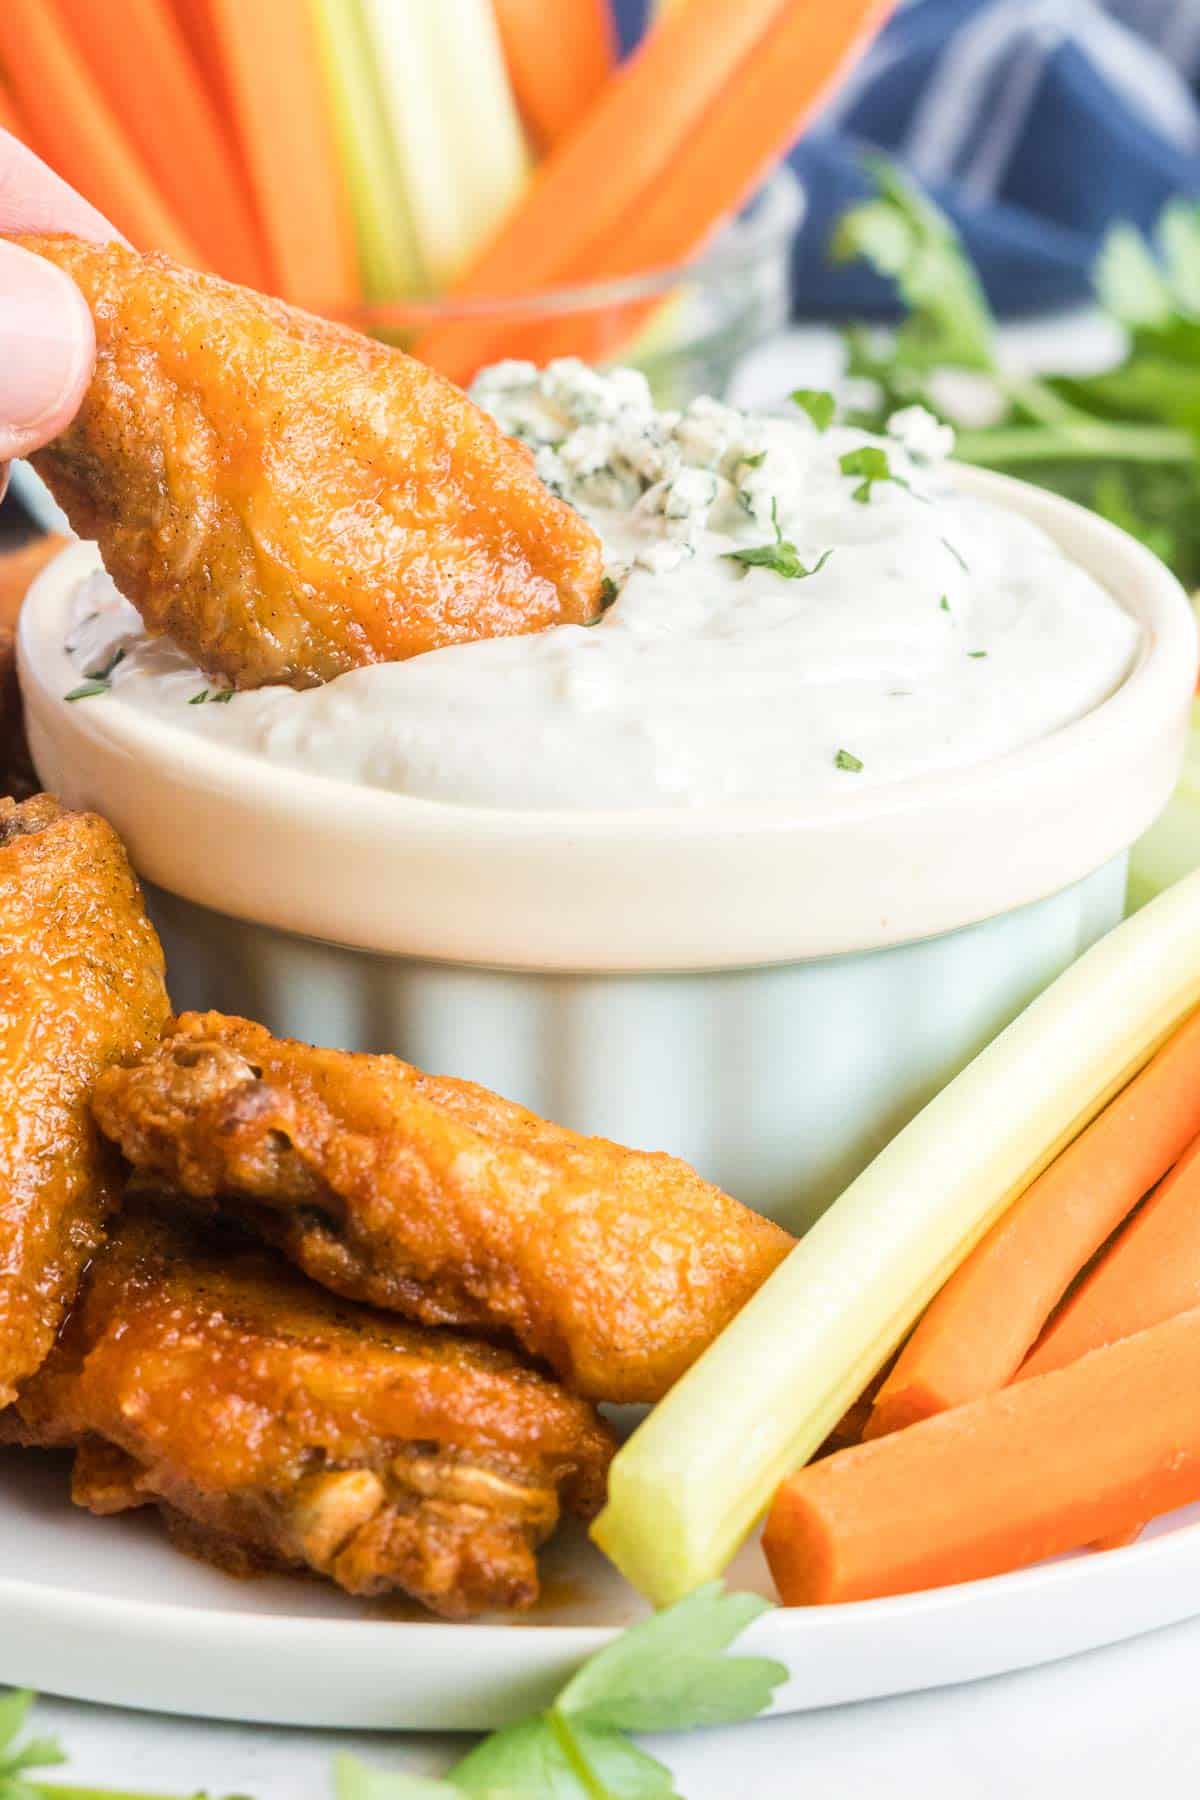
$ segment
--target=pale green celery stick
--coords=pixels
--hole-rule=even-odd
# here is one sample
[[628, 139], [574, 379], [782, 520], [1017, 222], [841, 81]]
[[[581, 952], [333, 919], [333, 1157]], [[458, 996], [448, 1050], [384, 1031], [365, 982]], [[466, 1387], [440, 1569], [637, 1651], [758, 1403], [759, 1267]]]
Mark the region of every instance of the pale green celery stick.
[[1146, 833], [1136, 842], [1131, 852], [1128, 903], [1131, 910], [1137, 909], [1200, 865], [1200, 704], [1200, 699], [1193, 704], [1191, 730], [1182, 774], [1168, 806]]
[[361, 0], [312, 0], [312, 7], [331, 97], [338, 145], [347, 180], [364, 294], [369, 301], [397, 300], [429, 291], [399, 167], [384, 116]]
[[421, 253], [435, 290], [448, 284], [492, 232], [523, 189], [529, 175], [529, 162], [490, 5], [480, 0], [362, 0], [379, 75], [385, 116], [401, 170]]
[[820, 1220], [690, 1372], [675, 1386], [619, 1453], [610, 1472], [608, 1504], [592, 1530], [597, 1542], [635, 1586], [659, 1606], [670, 1603], [721, 1572], [786, 1475], [807, 1461], [943, 1284], [993, 1222], [1136, 1071], [1200, 998], [1200, 876], [1198, 872], [1175, 886], [1101, 940], [1034, 1002], [893, 1140]]

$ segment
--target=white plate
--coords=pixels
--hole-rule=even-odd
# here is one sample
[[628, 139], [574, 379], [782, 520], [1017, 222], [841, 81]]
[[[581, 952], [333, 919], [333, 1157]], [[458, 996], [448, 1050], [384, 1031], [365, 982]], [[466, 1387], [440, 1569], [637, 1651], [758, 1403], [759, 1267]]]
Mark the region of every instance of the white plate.
[[[320, 1584], [280, 1577], [239, 1582], [171, 1550], [151, 1513], [97, 1521], [71, 1507], [66, 1498], [66, 1460], [0, 1451], [0, 1681], [103, 1703], [226, 1719], [317, 1727], [475, 1729], [502, 1724], [544, 1704], [579, 1660], [643, 1611], [635, 1596], [580, 1537], [565, 1540], [545, 1556], [546, 1598], [526, 1621], [455, 1626], [415, 1617], [412, 1611], [353, 1601]], [[1041, 1663], [1113, 1642], [1200, 1613], [1200, 1507], [1164, 1519], [1133, 1548], [1074, 1558], [970, 1586], [843, 1607], [776, 1612], [753, 1627], [744, 1644], [783, 1660], [791, 1672], [774, 1709], [783, 1712], [943, 1685]], [[771, 1591], [760, 1554], [749, 1549], [731, 1572], [732, 1585]]]

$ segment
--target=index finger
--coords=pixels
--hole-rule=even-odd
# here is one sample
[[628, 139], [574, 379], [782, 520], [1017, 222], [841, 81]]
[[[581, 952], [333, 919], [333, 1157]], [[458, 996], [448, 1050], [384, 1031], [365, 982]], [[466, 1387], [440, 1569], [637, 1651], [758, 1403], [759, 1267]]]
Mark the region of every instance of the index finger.
[[102, 242], [120, 240], [121, 234], [87, 201], [14, 136], [0, 128], [0, 234], [26, 232], [38, 234], [67, 233], [85, 239]]

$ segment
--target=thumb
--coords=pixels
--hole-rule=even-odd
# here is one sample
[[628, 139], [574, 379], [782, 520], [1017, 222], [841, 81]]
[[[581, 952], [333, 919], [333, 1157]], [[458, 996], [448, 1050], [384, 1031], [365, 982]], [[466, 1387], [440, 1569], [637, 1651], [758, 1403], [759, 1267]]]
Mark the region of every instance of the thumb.
[[0, 239], [0, 462], [23, 455], [49, 441], [71, 420], [90, 381], [95, 355], [94, 327], [86, 303], [73, 282], [54, 265], [10, 242]]

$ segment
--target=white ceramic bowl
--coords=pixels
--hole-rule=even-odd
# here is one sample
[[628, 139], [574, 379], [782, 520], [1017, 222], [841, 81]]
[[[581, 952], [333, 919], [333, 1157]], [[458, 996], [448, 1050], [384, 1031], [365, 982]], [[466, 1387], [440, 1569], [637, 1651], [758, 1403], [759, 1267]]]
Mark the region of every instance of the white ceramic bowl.
[[682, 1155], [736, 1195], [796, 1227], [815, 1214], [905, 1121], [1026, 1002], [1121, 915], [1127, 848], [1163, 808], [1180, 769], [1195, 678], [1196, 631], [1184, 593], [1160, 561], [1123, 533], [1079, 507], [1002, 477], [960, 470], [960, 485], [1035, 519], [1143, 624], [1144, 646], [1122, 688], [1090, 714], [1038, 743], [977, 767], [861, 791], [799, 816], [773, 807], [695, 811], [525, 812], [463, 807], [351, 786], [264, 763], [172, 730], [104, 698], [64, 704], [76, 676], [61, 647], [72, 589], [96, 558], [91, 546], [72, 546], [41, 576], [24, 607], [19, 650], [31, 745], [42, 780], [70, 803], [102, 810], [120, 830], [152, 892], [177, 1005], [244, 1011], [291, 1035], [355, 1048], [392, 1050], [427, 1068], [474, 1078], [571, 1126]]

